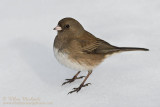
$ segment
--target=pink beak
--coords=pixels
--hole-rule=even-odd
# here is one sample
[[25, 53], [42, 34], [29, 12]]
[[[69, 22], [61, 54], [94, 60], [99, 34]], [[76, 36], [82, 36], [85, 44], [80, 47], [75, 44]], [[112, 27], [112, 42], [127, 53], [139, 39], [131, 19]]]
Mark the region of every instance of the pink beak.
[[58, 25], [52, 30], [56, 30], [59, 31], [63, 29]]

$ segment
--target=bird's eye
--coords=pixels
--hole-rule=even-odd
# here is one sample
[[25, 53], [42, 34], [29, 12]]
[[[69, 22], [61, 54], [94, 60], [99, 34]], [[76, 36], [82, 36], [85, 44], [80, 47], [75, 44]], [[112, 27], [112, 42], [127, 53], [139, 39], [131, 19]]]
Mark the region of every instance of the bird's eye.
[[67, 24], [66, 27], [67, 28], [71, 27]]

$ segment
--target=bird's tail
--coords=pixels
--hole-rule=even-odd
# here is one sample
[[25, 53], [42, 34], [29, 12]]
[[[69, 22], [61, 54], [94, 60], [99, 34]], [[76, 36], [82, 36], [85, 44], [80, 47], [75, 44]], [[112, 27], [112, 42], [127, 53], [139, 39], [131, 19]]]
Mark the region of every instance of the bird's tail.
[[122, 51], [149, 51], [149, 49], [143, 48], [131, 47], [119, 47], [119, 50]]

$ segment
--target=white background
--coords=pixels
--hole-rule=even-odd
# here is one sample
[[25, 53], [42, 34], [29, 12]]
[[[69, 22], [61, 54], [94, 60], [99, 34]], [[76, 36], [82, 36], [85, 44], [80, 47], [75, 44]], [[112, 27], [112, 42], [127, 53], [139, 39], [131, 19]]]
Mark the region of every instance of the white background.
[[[9, 97], [13, 96], [18, 98], [25, 97], [39, 97], [41, 101], [52, 102], [54, 103], [50, 105], [39, 105], [37, 106], [50, 107], [160, 107], [160, 38], [160, 0], [62, 0], [0, 0], [0, 106], [11, 107], [28, 107], [36, 106], [38, 105], [14, 105], [16, 104], [6, 105], [3, 104], [4, 97]], [[125, 46], [142, 47], [149, 48], [150, 52], [142, 52], [138, 51], [134, 52], [126, 52], [114, 55], [107, 59], [93, 71], [93, 73], [87, 81], [93, 84], [84, 88], [78, 93], [74, 93], [68, 96], [67, 93], [75, 87], [78, 87], [82, 80], [76, 80], [74, 83], [61, 86], [66, 78], [71, 78], [77, 71], [72, 70], [61, 65], [57, 61], [54, 56], [52, 47], [54, 39], [57, 33], [57, 32], [52, 29], [57, 25], [58, 21], [65, 17], [72, 17], [78, 20], [84, 27], [87, 30], [96, 36], [103, 39], [112, 44], [118, 46]], [[86, 75], [88, 72], [82, 72], [81, 75]]]

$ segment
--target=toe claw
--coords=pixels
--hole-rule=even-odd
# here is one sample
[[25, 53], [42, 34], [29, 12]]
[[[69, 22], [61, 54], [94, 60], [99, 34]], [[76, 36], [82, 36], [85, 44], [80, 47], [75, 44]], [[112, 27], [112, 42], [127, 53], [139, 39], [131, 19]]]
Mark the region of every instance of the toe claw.
[[92, 84], [90, 83], [88, 83], [84, 85], [81, 87], [85, 87]]
[[63, 85], [64, 85], [68, 83], [70, 83], [74, 81], [74, 79], [64, 79], [67, 81], [62, 84]]
[[67, 94], [71, 94], [76, 91], [71, 91]]
[[81, 79], [86, 76], [81, 76], [76, 78], [77, 79]]
[[62, 85], [62, 86], [66, 84], [66, 83], [65, 81]]

